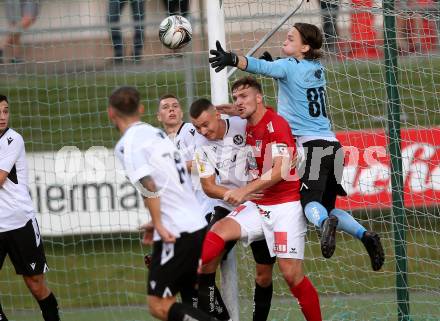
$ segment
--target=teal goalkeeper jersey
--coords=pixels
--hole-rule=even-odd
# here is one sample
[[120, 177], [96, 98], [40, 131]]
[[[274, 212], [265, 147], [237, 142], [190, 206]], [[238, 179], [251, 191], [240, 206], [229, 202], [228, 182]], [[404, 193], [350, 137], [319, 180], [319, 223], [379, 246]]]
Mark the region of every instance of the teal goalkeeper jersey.
[[291, 57], [277, 60], [271, 62], [251, 57], [247, 57], [248, 61], [247, 72], [273, 77], [278, 81], [278, 113], [287, 120], [294, 136], [309, 136], [332, 137], [336, 136], [331, 129], [331, 125], [326, 110], [326, 84], [324, 68], [319, 61], [299, 60]]

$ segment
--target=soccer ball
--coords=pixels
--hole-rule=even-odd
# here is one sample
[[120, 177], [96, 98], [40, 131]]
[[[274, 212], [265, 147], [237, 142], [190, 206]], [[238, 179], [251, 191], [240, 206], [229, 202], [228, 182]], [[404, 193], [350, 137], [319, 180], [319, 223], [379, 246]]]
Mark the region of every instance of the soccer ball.
[[159, 38], [163, 45], [171, 49], [178, 49], [183, 47], [191, 41], [192, 37], [192, 28], [190, 22], [185, 18], [179, 15], [173, 15], [164, 19], [161, 23], [159, 29]]

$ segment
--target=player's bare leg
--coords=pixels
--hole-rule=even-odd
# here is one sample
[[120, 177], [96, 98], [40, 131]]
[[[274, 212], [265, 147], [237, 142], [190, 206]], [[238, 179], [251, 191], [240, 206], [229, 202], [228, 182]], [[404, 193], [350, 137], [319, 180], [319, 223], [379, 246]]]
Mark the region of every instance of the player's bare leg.
[[45, 321], [58, 321], [60, 320], [57, 300], [54, 295], [51, 291], [47, 286], [45, 279], [44, 274], [40, 274], [38, 275], [28, 276], [22, 275], [25, 283], [37, 301], [39, 305], [42, 312], [43, 317]]
[[308, 278], [304, 276], [302, 264], [302, 260], [286, 258], [279, 258], [278, 262], [280, 270], [293, 295], [297, 299], [303, 313], [307, 321], [322, 321], [318, 294], [315, 288]]

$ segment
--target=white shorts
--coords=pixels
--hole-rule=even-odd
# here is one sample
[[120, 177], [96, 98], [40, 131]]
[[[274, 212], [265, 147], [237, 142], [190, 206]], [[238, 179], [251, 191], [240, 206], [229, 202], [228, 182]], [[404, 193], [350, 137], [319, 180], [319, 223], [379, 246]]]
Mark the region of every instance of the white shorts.
[[305, 236], [307, 229], [306, 221], [300, 201], [289, 202], [275, 205], [256, 205], [255, 203], [248, 201], [238, 207], [227, 216], [235, 220], [241, 227], [241, 239], [245, 246], [253, 242], [265, 238], [271, 255], [281, 258], [285, 258], [304, 259]]

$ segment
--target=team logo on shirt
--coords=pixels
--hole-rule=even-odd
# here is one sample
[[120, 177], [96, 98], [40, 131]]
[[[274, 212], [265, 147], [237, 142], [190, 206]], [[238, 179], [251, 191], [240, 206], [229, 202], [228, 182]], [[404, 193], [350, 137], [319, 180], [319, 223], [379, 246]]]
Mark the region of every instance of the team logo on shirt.
[[315, 71], [314, 75], [317, 79], [321, 79], [322, 75], [322, 71], [323, 70], [319, 69]]
[[258, 206], [259, 214], [262, 216], [267, 219], [270, 219], [271, 217], [270, 215], [271, 211], [266, 211], [259, 207]]
[[190, 132], [192, 135], [193, 137], [195, 134], [196, 130], [195, 129], [191, 129]]
[[233, 140], [234, 144], [239, 145], [243, 144], [244, 140], [243, 136], [238, 134], [234, 136]]
[[7, 139], [8, 145], [10, 145], [12, 143], [13, 139], [14, 138], [10, 137], [8, 138]]

